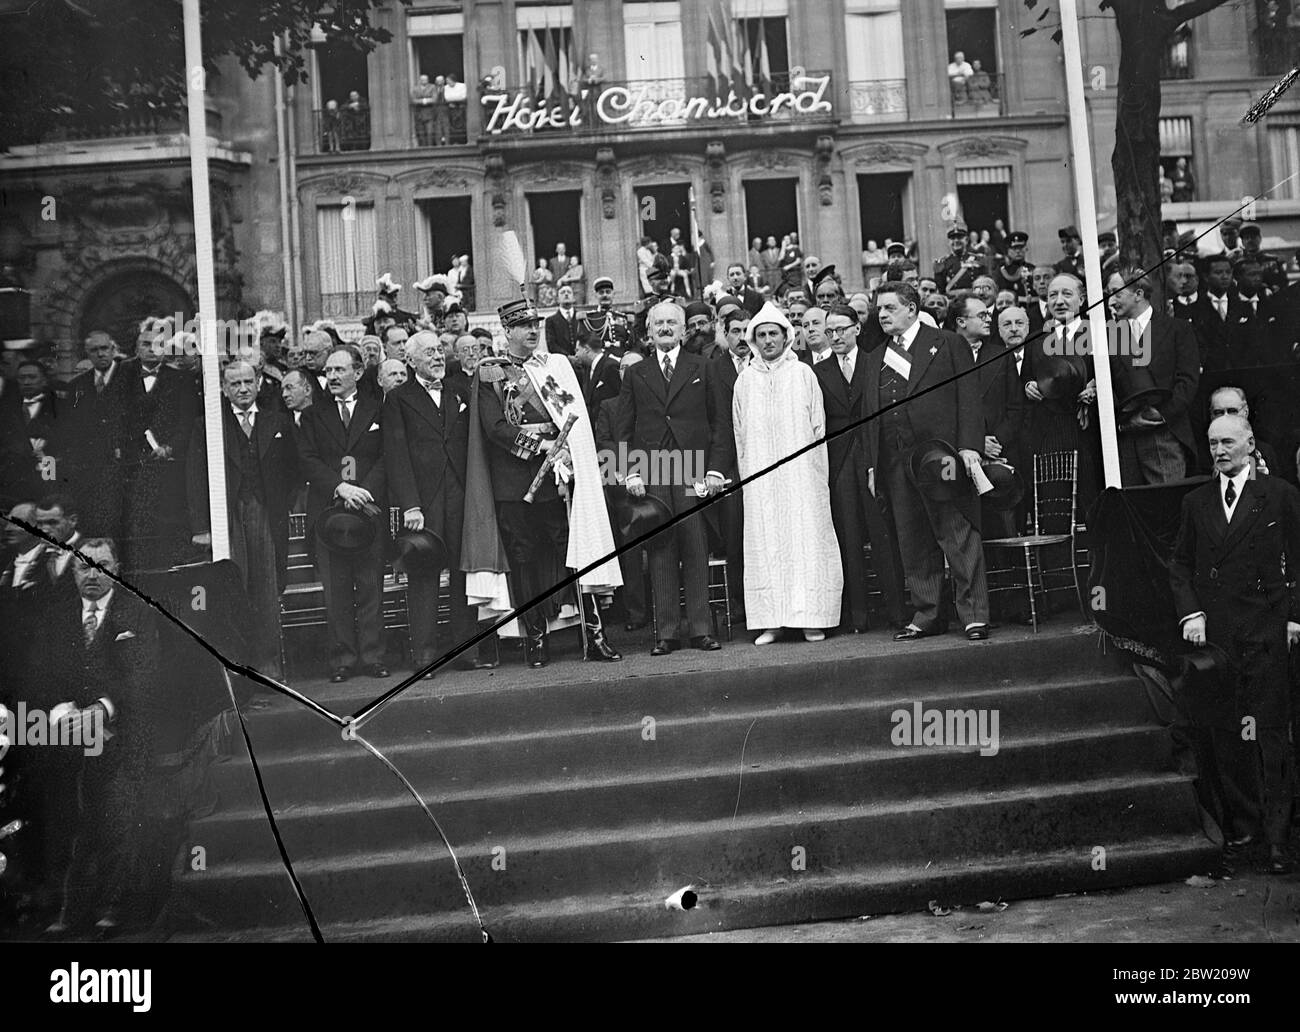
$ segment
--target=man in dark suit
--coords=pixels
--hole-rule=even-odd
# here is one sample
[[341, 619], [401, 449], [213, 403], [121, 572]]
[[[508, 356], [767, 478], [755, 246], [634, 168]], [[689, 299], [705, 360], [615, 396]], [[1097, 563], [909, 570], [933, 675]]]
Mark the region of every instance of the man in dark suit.
[[546, 345], [549, 352], [571, 356], [575, 354], [579, 333], [580, 321], [574, 305], [574, 292], [571, 285], [566, 284], [559, 287], [557, 291], [558, 310], [547, 318], [544, 325]]
[[1225, 254], [1206, 258], [1204, 265], [1205, 288], [1191, 303], [1184, 305], [1175, 304], [1175, 316], [1180, 315], [1192, 324], [1197, 338], [1199, 363], [1203, 372], [1254, 366], [1266, 364], [1264, 352], [1257, 344], [1256, 335], [1257, 319], [1255, 310], [1232, 291], [1233, 273], [1231, 262]]
[[765, 302], [762, 294], [751, 286], [746, 279], [746, 269], [739, 263], [733, 263], [728, 266], [727, 273], [729, 292], [739, 300], [741, 304], [752, 316], [760, 310]]
[[1153, 287], [1150, 278], [1140, 270], [1128, 268], [1115, 272], [1107, 282], [1108, 299], [1115, 320], [1109, 333], [1118, 342], [1111, 366], [1118, 371], [1116, 405], [1124, 404], [1125, 384], [1137, 385], [1136, 370], [1142, 370], [1142, 380], [1167, 393], [1161, 401], [1117, 413], [1121, 472], [1125, 485], [1166, 483], [1184, 478], [1196, 452], [1189, 414], [1199, 383], [1200, 369], [1195, 332], [1189, 324], [1153, 310], [1150, 303]]
[[[720, 543], [727, 560], [728, 584], [732, 598], [732, 620], [739, 623], [746, 619], [743, 588], [744, 580], [744, 490], [729, 495], [706, 510], [715, 539]], [[748, 362], [751, 354], [746, 331], [752, 316], [748, 310], [733, 303], [730, 307], [724, 307], [719, 315], [727, 345], [725, 350], [720, 349], [711, 360], [711, 371], [716, 382], [717, 404], [720, 410], [731, 413], [737, 378]], [[740, 478], [734, 450], [730, 455], [730, 465], [720, 470], [725, 479], [733, 483]]]
[[[152, 762], [158, 655], [155, 630], [149, 609], [95, 567], [75, 559], [75, 592], [63, 597], [49, 615], [44, 642], [48, 665], [32, 704], [43, 708], [68, 744], [34, 751], [59, 755], [37, 757], [43, 773], [43, 819], [49, 823], [49, 873], [61, 875], [61, 913], [49, 930], [53, 934], [81, 931], [94, 922], [99, 936], [113, 935], [124, 918], [133, 881], [131, 863], [141, 823], [141, 800]], [[80, 546], [84, 555], [115, 575], [121, 569], [115, 546], [110, 539], [90, 538]]]
[[[645, 570], [647, 550], [644, 545], [619, 555], [623, 584], [616, 595], [622, 600], [626, 620], [625, 629], [630, 632], [643, 628], [647, 622]], [[600, 402], [594, 418], [594, 435], [598, 456], [609, 455], [618, 457], [617, 430], [619, 399], [617, 394]], [[617, 362], [619, 383], [630, 366], [642, 361], [644, 356], [633, 350]], [[618, 529], [616, 525], [614, 529], [617, 537]]]
[[[621, 388], [617, 438], [648, 461], [651, 472], [667, 467], [704, 475], [704, 493], [714, 493], [724, 484], [720, 471], [733, 465], [735, 448], [730, 411], [719, 405], [709, 362], [682, 349], [686, 325], [681, 307], [668, 301], [656, 305], [648, 312], [647, 331], [655, 349], [649, 359], [628, 369]], [[705, 525], [698, 516], [682, 522], [650, 542], [651, 581], [657, 608], [659, 638], [651, 654], [662, 656], [676, 649], [680, 637], [688, 637], [693, 647], [707, 651], [717, 650], [708, 598], [708, 555]], [[695, 508], [700, 502], [688, 483], [646, 483], [646, 473], [633, 468], [627, 476], [628, 493], [637, 498], [651, 491], [675, 514]], [[680, 624], [679, 586], [685, 583], [686, 611], [685, 624]], [[685, 476], [654, 477], [648, 479], [687, 480]]]
[[[475, 626], [474, 615], [466, 599], [466, 573], [460, 569], [469, 425], [469, 382], [462, 376], [448, 376], [443, 347], [434, 333], [422, 331], [409, 338], [407, 354], [415, 375], [391, 391], [384, 408], [384, 457], [391, 501], [401, 510], [404, 528], [409, 531], [429, 530], [443, 541], [449, 572], [450, 641], [444, 644], [452, 648], [472, 636]], [[407, 593], [414, 669], [420, 670], [442, 655], [437, 642], [438, 597], [441, 569], [423, 569], [414, 564], [407, 566]], [[476, 663], [464, 655], [452, 664], [459, 669], [475, 669]]]
[[354, 511], [371, 504], [379, 509], [377, 533], [371, 545], [356, 555], [336, 552], [320, 543], [315, 553], [324, 590], [334, 684], [347, 680], [360, 663], [375, 679], [389, 676], [383, 661], [381, 606], [383, 556], [388, 533], [387, 483], [383, 451], [381, 400], [358, 393], [357, 384], [365, 362], [357, 348], [347, 346], [330, 351], [324, 364], [329, 400], [313, 403], [302, 418], [298, 437], [302, 472], [308, 482], [308, 518], [316, 526], [324, 510], [337, 502]]
[[583, 388], [584, 399], [594, 424], [604, 401], [618, 397], [621, 389], [620, 360], [603, 350], [603, 343], [599, 337], [588, 334], [580, 337], [577, 356], [574, 365]]
[[49, 385], [47, 373], [42, 365], [34, 359], [25, 359], [18, 363], [15, 376], [20, 397], [17, 404], [3, 407], [10, 409], [8, 413], [0, 412], [0, 431], [6, 435], [5, 444], [11, 446], [15, 457], [3, 488], [14, 497], [34, 497], [47, 491], [51, 485], [43, 476], [56, 476], [62, 447], [59, 435], [59, 413], [66, 408]]
[[[231, 558], [240, 571], [249, 606], [246, 624], [252, 665], [271, 676], [280, 677], [279, 597], [287, 582], [290, 501], [299, 480], [294, 428], [289, 417], [279, 409], [261, 407], [256, 400], [256, 374], [250, 362], [236, 361], [227, 365], [222, 374], [222, 389], [227, 403], [222, 405], [222, 420], [227, 516]], [[190, 525], [193, 544], [211, 545], [207, 448], [202, 419], [197, 419], [189, 436], [187, 471]]]
[[1045, 328], [1054, 322], [1047, 303], [1047, 296], [1051, 281], [1056, 274], [1052, 265], [1043, 264], [1034, 267], [1031, 274], [1031, 280], [1033, 292], [1025, 307], [1029, 328], [1029, 341], [1034, 342], [1040, 338]]
[[947, 628], [940, 610], [945, 555], [952, 573], [957, 611], [970, 641], [988, 638], [988, 599], [980, 534], [976, 526], [974, 489], [958, 501], [943, 502], [930, 499], [909, 479], [908, 470], [911, 448], [929, 439], [940, 439], [959, 450], [966, 470], [953, 470], [954, 476], [962, 477], [979, 464], [983, 437], [976, 378], [964, 374], [973, 368], [970, 349], [955, 335], [918, 322], [919, 296], [912, 285], [889, 283], [877, 298], [880, 325], [891, 338], [868, 362], [864, 393], [865, 414], [880, 416], [867, 422], [867, 461], [870, 489], [885, 494], [891, 510], [915, 612], [910, 623], [894, 637], [898, 642], [942, 633]]
[[163, 365], [164, 349], [170, 335], [170, 321], [149, 318], [141, 324], [136, 344], [136, 357], [120, 363], [124, 408], [122, 449], [123, 471], [128, 480], [125, 519], [124, 561], [129, 568], [163, 568], [181, 560], [187, 550], [186, 487], [185, 465], [192, 431], [202, 403], [194, 375]]
[[[907, 619], [902, 600], [902, 571], [893, 536], [889, 533], [879, 504], [868, 488], [864, 427], [827, 441], [832, 522], [838, 539], [845, 580], [842, 605], [843, 627], [857, 634], [868, 628], [866, 542], [871, 541], [873, 563], [882, 588], [889, 620], [900, 627]], [[827, 313], [827, 330], [834, 356], [812, 367], [823, 393], [827, 437], [862, 419], [867, 368], [871, 360], [857, 346], [859, 324], [856, 312], [846, 305], [836, 304]]]
[[116, 537], [121, 533], [126, 484], [121, 469], [123, 440], [127, 425], [125, 383], [116, 354], [116, 344], [106, 332], [94, 331], [87, 337], [84, 348], [93, 366], [70, 382], [66, 433], [62, 435], [64, 455], [58, 469], [58, 482], [61, 488], [69, 490], [81, 500], [83, 524], [91, 534]]
[[1211, 482], [1188, 493], [1182, 501], [1181, 524], [1170, 567], [1171, 585], [1184, 639], [1195, 647], [1211, 643], [1225, 650], [1233, 669], [1219, 672], [1232, 696], [1213, 717], [1210, 731], [1225, 805], [1225, 832], [1230, 848], [1242, 848], [1261, 834], [1268, 841], [1273, 872], [1284, 873], [1288, 868], [1286, 849], [1295, 770], [1288, 735], [1288, 649], [1300, 639], [1300, 588], [1286, 582], [1300, 558], [1300, 492], [1275, 475], [1252, 479], [1249, 456], [1255, 447], [1250, 425], [1239, 416], [1221, 416], [1210, 423], [1209, 440], [1216, 473]]

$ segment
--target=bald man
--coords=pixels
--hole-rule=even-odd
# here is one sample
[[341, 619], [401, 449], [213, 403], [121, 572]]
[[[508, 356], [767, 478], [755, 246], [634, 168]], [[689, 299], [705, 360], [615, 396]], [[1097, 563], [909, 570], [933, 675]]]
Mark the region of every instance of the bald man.
[[1294, 759], [1289, 742], [1288, 651], [1300, 638], [1300, 589], [1293, 574], [1300, 561], [1300, 492], [1278, 476], [1253, 477], [1249, 457], [1256, 447], [1250, 424], [1239, 415], [1225, 415], [1214, 419], [1207, 431], [1215, 473], [1211, 481], [1183, 497], [1180, 529], [1170, 566], [1170, 580], [1183, 638], [1193, 649], [1216, 644], [1230, 657], [1230, 669], [1217, 671], [1220, 687], [1217, 710], [1208, 718], [1222, 795], [1224, 833], [1231, 853], [1261, 838], [1267, 840], [1271, 871], [1285, 874], [1290, 867], [1286, 852], [1294, 777]]
[[[239, 570], [248, 601], [247, 639], [250, 653], [242, 658], [269, 676], [280, 677], [279, 596], [286, 583], [289, 528], [289, 497], [297, 487], [298, 465], [294, 422], [283, 409], [259, 406], [257, 399], [257, 373], [250, 363], [236, 360], [222, 371], [222, 404], [227, 516], [231, 558]], [[206, 438], [200, 417], [190, 437], [187, 476], [192, 542], [198, 546], [211, 546]]]

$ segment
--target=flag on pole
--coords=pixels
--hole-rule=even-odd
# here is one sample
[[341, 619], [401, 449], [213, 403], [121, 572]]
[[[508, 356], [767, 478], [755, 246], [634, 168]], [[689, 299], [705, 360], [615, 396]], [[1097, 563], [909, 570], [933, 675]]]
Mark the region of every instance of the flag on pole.
[[714, 10], [710, 9], [708, 13], [708, 21], [707, 38], [709, 50], [707, 56], [709, 73], [715, 101], [722, 101], [728, 88], [721, 36], [717, 24]]

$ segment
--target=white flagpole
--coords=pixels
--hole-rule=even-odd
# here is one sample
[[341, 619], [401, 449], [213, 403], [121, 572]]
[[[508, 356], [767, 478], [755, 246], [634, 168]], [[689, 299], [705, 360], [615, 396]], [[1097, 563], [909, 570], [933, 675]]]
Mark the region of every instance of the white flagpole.
[[1114, 403], [1106, 328], [1106, 310], [1102, 299], [1105, 294], [1101, 271], [1091, 149], [1084, 96], [1084, 80], [1078, 23], [1077, 0], [1060, 0], [1060, 9], [1074, 179], [1084, 259], [1085, 283], [1089, 307], [1089, 337], [1093, 344], [1093, 362], [1097, 393], [1097, 404], [1105, 483], [1107, 487], [1122, 487], [1121, 480]]
[[201, 29], [199, 0], [183, 0], [183, 10], [189, 138], [197, 267], [200, 356], [202, 364], [205, 433], [207, 454], [211, 548], [214, 561], [231, 558], [227, 518], [226, 489], [217, 329], [213, 247], [208, 170], [205, 98], [206, 79], [202, 60]]

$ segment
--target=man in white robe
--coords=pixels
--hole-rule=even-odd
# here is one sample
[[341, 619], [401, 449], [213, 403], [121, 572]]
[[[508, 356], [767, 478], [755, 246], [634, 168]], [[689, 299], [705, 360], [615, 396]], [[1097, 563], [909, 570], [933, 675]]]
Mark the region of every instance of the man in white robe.
[[[765, 629], [754, 644], [771, 644], [783, 627], [801, 628], [807, 641], [821, 641], [826, 628], [840, 624], [843, 571], [830, 508], [827, 453], [824, 443], [746, 485], [744, 539], [745, 568], [744, 591], [748, 626]], [[737, 378], [732, 404], [739, 474], [745, 479], [826, 435], [822, 393], [814, 372], [788, 348], [794, 336], [792, 324], [774, 304], [767, 302], [746, 330], [753, 357]]]

